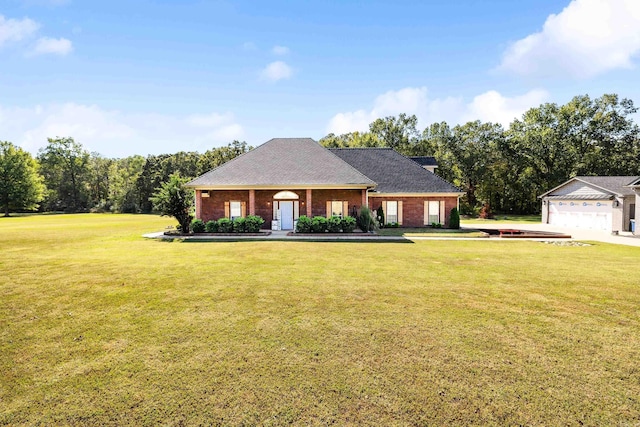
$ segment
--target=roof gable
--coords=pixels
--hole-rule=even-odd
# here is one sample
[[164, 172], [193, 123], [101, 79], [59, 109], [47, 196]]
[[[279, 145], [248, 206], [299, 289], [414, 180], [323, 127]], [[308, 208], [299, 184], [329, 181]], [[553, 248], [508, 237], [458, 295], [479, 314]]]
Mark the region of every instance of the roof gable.
[[329, 186], [343, 185], [369, 187], [375, 186], [375, 182], [332, 153], [310, 138], [274, 138], [252, 150], [198, 177], [186, 184], [191, 187], [222, 187], [263, 186], [292, 186], [296, 185]]
[[628, 184], [632, 182], [640, 177], [626, 176], [577, 176], [556, 187], [540, 196], [541, 197], [557, 197], [562, 196], [568, 198], [595, 198], [599, 197], [606, 198], [612, 196], [624, 197], [634, 194]]
[[329, 150], [377, 183], [378, 185], [373, 193], [460, 193], [459, 189], [433, 173], [425, 169], [413, 160], [402, 155], [390, 148], [335, 148]]

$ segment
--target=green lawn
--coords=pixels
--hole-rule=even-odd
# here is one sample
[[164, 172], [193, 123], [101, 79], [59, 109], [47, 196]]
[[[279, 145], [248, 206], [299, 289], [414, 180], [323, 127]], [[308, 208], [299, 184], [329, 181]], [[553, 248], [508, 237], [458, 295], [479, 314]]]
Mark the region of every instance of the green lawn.
[[636, 269], [640, 248], [601, 244], [585, 247], [562, 247], [522, 241], [422, 241], [412, 244], [277, 242], [167, 242], [141, 239], [140, 235], [175, 224], [171, 219], [148, 216], [87, 214], [1, 218], [0, 226], [0, 425], [202, 425], [330, 425], [637, 425], [640, 421], [640, 287]]

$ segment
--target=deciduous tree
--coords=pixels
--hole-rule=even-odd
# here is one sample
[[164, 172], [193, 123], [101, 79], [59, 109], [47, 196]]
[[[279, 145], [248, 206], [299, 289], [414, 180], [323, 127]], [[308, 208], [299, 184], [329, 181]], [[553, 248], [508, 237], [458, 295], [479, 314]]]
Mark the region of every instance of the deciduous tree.
[[9, 216], [10, 210], [36, 209], [43, 196], [44, 190], [43, 179], [38, 170], [38, 163], [29, 153], [9, 142], [4, 141], [0, 141], [0, 205], [4, 212], [4, 216]]

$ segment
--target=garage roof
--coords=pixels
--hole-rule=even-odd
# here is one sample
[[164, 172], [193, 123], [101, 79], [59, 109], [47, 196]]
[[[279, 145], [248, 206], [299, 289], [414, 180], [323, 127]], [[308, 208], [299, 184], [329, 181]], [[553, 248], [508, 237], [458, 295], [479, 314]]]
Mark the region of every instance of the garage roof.
[[[609, 195], [618, 197], [631, 196], [636, 193], [628, 186], [640, 178], [637, 176], [577, 176], [541, 195], [540, 198], [544, 197], [549, 198], [578, 199], [592, 199], [594, 200], [607, 198]], [[594, 190], [591, 192], [587, 192], [583, 189], [574, 193], [571, 192], [558, 195], [552, 194], [573, 183], [582, 183]]]

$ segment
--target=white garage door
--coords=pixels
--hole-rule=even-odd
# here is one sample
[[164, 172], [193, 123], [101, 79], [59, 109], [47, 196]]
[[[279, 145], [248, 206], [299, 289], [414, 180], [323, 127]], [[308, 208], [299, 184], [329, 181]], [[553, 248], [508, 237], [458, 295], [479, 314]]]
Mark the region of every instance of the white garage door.
[[553, 200], [549, 202], [549, 216], [548, 220], [549, 224], [558, 226], [611, 231], [612, 227], [612, 201], [606, 200], [599, 201], [589, 200]]

